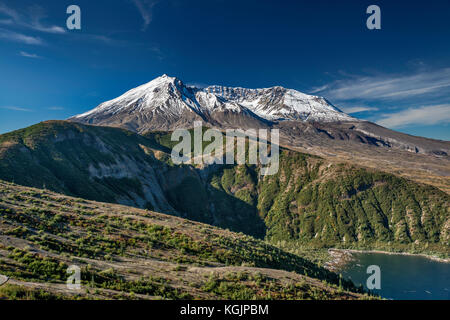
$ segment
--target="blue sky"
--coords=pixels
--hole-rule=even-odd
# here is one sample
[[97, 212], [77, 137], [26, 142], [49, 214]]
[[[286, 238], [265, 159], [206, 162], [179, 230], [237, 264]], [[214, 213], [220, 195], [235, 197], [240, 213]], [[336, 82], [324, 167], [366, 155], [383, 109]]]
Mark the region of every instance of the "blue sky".
[[[338, 107], [354, 116], [376, 122], [387, 127], [407, 133], [450, 141], [450, 2], [439, 0], [415, 1], [367, 1], [363, 0], [329, 1], [255, 1], [211, 0], [207, 1], [153, 0], [51, 0], [39, 1], [17, 0], [0, 0], [0, 134], [48, 119], [64, 119], [92, 108], [162, 74], [176, 76], [186, 83], [200, 86], [213, 84], [257, 88], [278, 85], [325, 97]], [[81, 6], [82, 30], [66, 29], [66, 9], [71, 3]], [[366, 7], [376, 3], [381, 9], [381, 30], [367, 30], [366, 25]]]

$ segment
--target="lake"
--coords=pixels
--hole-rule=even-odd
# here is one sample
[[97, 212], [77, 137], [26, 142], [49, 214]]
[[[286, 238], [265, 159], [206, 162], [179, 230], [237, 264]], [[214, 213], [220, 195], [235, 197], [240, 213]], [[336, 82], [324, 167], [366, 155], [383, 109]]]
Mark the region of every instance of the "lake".
[[366, 283], [367, 279], [372, 273], [366, 274], [367, 266], [376, 265], [380, 267], [381, 275], [381, 289], [372, 291], [387, 299], [402, 300], [427, 300], [431, 299], [438, 300], [450, 300], [450, 263], [440, 262], [421, 256], [402, 255], [377, 253], [351, 253], [355, 259], [347, 265], [340, 272], [346, 278], [350, 278], [358, 287], [361, 283], [367, 290]]

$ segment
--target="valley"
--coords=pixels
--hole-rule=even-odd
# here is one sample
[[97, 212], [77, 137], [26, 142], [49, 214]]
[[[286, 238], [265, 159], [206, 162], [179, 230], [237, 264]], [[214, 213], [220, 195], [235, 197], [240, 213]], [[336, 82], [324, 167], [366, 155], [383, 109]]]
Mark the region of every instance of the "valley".
[[450, 238], [449, 195], [431, 186], [418, 183], [380, 171], [343, 163], [334, 163], [322, 158], [286, 149], [281, 149], [279, 169], [277, 175], [260, 177], [258, 165], [173, 165], [168, 152], [173, 144], [168, 133], [140, 135], [122, 129], [83, 125], [68, 122], [50, 121], [8, 134], [0, 136], [0, 179], [28, 186], [47, 189], [77, 197], [144, 208], [193, 220], [244, 233], [294, 251], [297, 247], [326, 248], [333, 247], [403, 251], [429, 254], [447, 257]]

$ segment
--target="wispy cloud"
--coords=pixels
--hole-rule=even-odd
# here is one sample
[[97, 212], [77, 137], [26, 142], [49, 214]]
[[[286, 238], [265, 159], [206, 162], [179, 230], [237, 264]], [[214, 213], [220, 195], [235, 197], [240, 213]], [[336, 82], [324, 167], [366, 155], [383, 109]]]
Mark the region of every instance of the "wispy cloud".
[[317, 87], [312, 89], [310, 92], [312, 94], [318, 93], [326, 90], [329, 88], [329, 85], [322, 85], [324, 86]]
[[61, 34], [66, 32], [64, 28], [56, 25], [45, 26], [41, 21], [48, 17], [45, 11], [41, 6], [36, 5], [29, 7], [29, 17], [31, 18], [29, 26], [33, 29], [41, 32]]
[[11, 31], [3, 29], [0, 29], [0, 38], [3, 39], [11, 41], [18, 42], [30, 45], [40, 45], [44, 44], [43, 40], [37, 37], [29, 36], [24, 34]]
[[5, 109], [15, 111], [32, 112], [33, 110], [26, 108], [19, 107], [13, 106], [4, 106], [0, 107], [1, 109]]
[[[45, 33], [62, 34], [66, 32], [62, 27], [54, 25], [46, 25], [42, 22], [47, 16], [43, 8], [36, 5], [29, 7], [25, 14], [21, 13], [14, 9], [9, 7], [2, 3], [0, 3], [0, 25], [7, 26], [8, 30], [6, 29], [0, 28], [0, 38], [11, 41], [18, 42], [30, 45], [41, 45], [45, 43], [41, 38], [24, 34], [27, 31], [36, 31]], [[15, 27], [15, 31], [9, 30], [12, 27]]]
[[391, 75], [361, 76], [355, 76], [348, 79], [335, 81], [322, 87], [313, 89], [312, 92], [321, 94], [332, 100], [338, 101], [359, 100], [375, 100], [396, 101], [407, 98], [413, 98], [421, 96], [434, 96], [447, 95], [450, 90], [450, 67], [435, 71], [421, 71], [413, 74], [405, 75]]
[[395, 113], [387, 114], [383, 114], [380, 119], [376, 122], [380, 125], [391, 128], [398, 128], [405, 127], [409, 125], [425, 125], [446, 124], [450, 123], [450, 104], [441, 104], [443, 105], [422, 106], [424, 107], [406, 109]]
[[4, 4], [0, 3], [0, 14], [6, 15], [7, 19], [0, 19], [0, 24], [9, 25], [14, 25], [22, 28], [29, 29], [41, 32], [48, 33], [61, 34], [66, 32], [64, 28], [55, 25], [51, 25], [45, 26], [42, 22], [47, 16], [44, 9], [40, 6], [36, 5], [29, 7], [26, 15], [22, 14], [15, 10], [9, 7]]
[[29, 53], [22, 51], [19, 54], [20, 56], [28, 58], [37, 59], [41, 59], [42, 57], [36, 54]]
[[142, 31], [145, 31], [151, 22], [153, 13], [153, 7], [159, 2], [156, 0], [132, 0], [134, 4], [137, 8], [144, 22], [143, 26]]
[[[67, 32], [64, 25], [60, 26], [46, 23], [47, 14], [44, 8], [38, 5], [34, 5], [20, 11], [8, 6], [0, 1], [0, 38], [27, 44], [47, 44], [52, 41], [43, 35], [45, 41], [34, 34], [39, 33], [62, 35], [67, 35], [66, 39], [71, 41], [74, 40], [100, 43], [111, 46], [125, 46], [131, 43], [126, 40], [117, 40], [110, 36], [104, 34]], [[129, 0], [135, 4], [144, 21], [143, 31], [152, 21], [152, 8], [159, 1], [155, 0]], [[158, 57], [160, 60], [162, 55], [159, 51]], [[32, 36], [25, 34], [33, 32]]]
[[342, 111], [343, 111], [346, 113], [351, 114], [365, 112], [374, 111], [378, 111], [379, 109], [375, 107], [361, 106], [357, 106], [353, 107], [341, 107]]
[[5, 25], [10, 25], [14, 24], [14, 21], [11, 19], [0, 19], [0, 24]]
[[101, 42], [107, 44], [113, 45], [114, 44], [120, 44], [121, 42], [104, 35], [90, 34], [83, 34], [83, 36], [84, 38], [92, 41]]
[[0, 3], [0, 13], [5, 15], [9, 17], [13, 20], [15, 21], [20, 20], [20, 16], [17, 11], [11, 8], [10, 8], [4, 4]]

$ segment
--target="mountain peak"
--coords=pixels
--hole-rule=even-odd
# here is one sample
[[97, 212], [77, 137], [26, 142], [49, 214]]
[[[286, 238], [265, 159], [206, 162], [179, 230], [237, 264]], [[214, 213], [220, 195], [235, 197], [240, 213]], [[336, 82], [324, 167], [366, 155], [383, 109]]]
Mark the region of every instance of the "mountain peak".
[[158, 80], [160, 80], [173, 82], [177, 80], [180, 80], [176, 77], [172, 77], [166, 74], [164, 74], [152, 80], [153, 81], [160, 79]]
[[178, 82], [183, 83], [176, 77], [171, 77], [166, 74], [164, 74], [146, 83], [131, 90], [129, 91], [132, 91], [138, 89], [144, 89], [153, 88], [161, 85], [168, 84], [175, 84]]
[[[203, 88], [194, 88], [185, 86], [183, 82], [177, 78], [164, 74], [149, 82], [128, 91], [119, 97], [101, 104], [94, 109], [83, 114], [75, 116], [71, 120], [87, 123], [124, 126], [140, 132], [149, 128], [160, 128], [175, 129], [181, 124], [188, 125], [195, 120], [211, 121], [215, 126], [241, 126], [248, 123], [269, 121], [309, 121], [322, 122], [353, 121], [357, 120], [349, 116], [335, 107], [324, 98], [305, 94], [295, 90], [277, 86], [259, 89], [251, 89], [238, 87], [214, 86]], [[226, 118], [232, 115], [233, 119], [224, 120], [224, 113]]]

